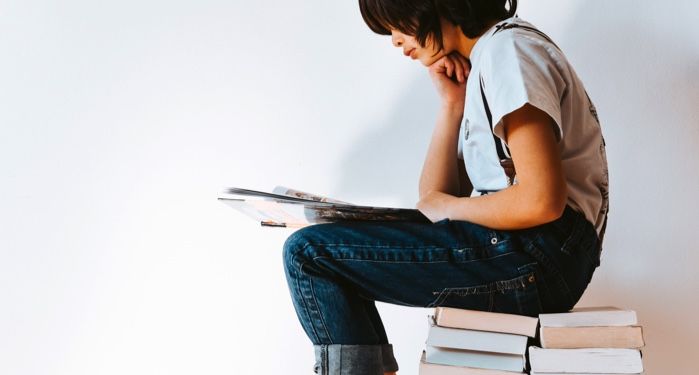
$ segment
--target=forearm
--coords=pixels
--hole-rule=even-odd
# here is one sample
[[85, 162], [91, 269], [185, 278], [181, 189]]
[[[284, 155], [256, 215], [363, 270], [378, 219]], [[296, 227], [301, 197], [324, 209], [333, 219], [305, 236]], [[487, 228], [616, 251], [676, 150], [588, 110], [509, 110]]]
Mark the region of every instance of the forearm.
[[529, 193], [522, 186], [515, 184], [503, 190], [483, 196], [470, 197], [445, 197], [444, 202], [446, 215], [452, 220], [463, 220], [500, 230], [512, 230], [528, 228], [546, 223], [557, 219], [562, 213], [560, 206], [553, 203], [548, 199], [540, 194]]
[[460, 125], [463, 115], [463, 107], [443, 105], [439, 113], [425, 160], [423, 166], [419, 183], [419, 196], [421, 200], [425, 195], [431, 191], [437, 191], [458, 196], [460, 187], [458, 165], [457, 150]]
[[458, 170], [459, 180], [459, 194], [456, 196], [463, 197], [470, 197], [473, 191], [473, 186], [465, 168], [465, 162], [461, 159], [457, 159]]

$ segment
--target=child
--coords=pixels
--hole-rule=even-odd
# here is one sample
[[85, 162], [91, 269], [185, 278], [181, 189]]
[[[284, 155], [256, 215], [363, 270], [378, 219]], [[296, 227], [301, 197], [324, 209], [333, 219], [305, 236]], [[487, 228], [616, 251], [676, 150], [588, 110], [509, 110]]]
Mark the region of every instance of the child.
[[581, 297], [599, 263], [608, 209], [608, 182], [605, 146], [594, 106], [564, 54], [546, 35], [515, 15], [517, 0], [358, 0], [365, 23], [377, 34], [391, 35], [393, 44], [427, 67], [442, 103], [419, 183], [419, 208], [433, 223], [397, 222], [346, 222], [313, 225], [294, 232], [284, 244], [285, 271], [292, 298], [301, 325], [313, 343], [316, 355], [315, 372], [322, 374], [392, 374], [399, 370], [374, 301], [417, 307], [442, 306], [536, 316], [540, 313], [563, 312], [572, 308]]

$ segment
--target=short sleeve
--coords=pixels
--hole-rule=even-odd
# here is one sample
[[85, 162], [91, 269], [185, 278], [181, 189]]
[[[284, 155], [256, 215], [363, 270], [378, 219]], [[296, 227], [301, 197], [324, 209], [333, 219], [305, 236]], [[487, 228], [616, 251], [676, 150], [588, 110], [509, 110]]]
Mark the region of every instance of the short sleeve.
[[483, 56], [481, 75], [483, 79], [484, 92], [492, 114], [493, 126], [493, 133], [504, 141], [504, 134], [503, 117], [522, 107], [527, 103], [547, 113], [555, 123], [556, 136], [559, 143], [563, 136], [563, 130], [561, 118], [561, 102], [567, 86], [554, 58], [548, 50], [547, 46], [534, 39], [511, 32], [504, 33], [494, 36], [485, 50]]

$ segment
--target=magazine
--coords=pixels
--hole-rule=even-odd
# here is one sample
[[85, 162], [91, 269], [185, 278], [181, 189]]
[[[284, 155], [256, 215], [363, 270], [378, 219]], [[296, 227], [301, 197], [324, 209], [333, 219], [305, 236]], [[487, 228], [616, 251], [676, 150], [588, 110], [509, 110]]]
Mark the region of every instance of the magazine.
[[313, 224], [343, 221], [409, 221], [429, 223], [431, 221], [417, 209], [380, 207], [358, 205], [282, 186], [276, 186], [271, 193], [267, 192], [232, 187], [227, 189], [219, 195], [217, 199], [259, 222], [262, 226], [285, 227], [291, 227], [298, 228]]

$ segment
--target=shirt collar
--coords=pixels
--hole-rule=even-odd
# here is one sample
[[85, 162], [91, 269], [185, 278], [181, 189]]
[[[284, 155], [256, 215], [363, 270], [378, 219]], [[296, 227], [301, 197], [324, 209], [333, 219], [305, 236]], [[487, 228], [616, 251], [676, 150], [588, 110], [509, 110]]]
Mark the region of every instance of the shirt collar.
[[515, 14], [515, 16], [505, 19], [497, 23], [490, 28], [482, 34], [474, 45], [469, 56], [469, 60], [473, 61], [478, 55], [485, 44], [486, 41], [491, 38], [495, 30], [501, 25], [506, 23], [511, 22], [518, 18]]

